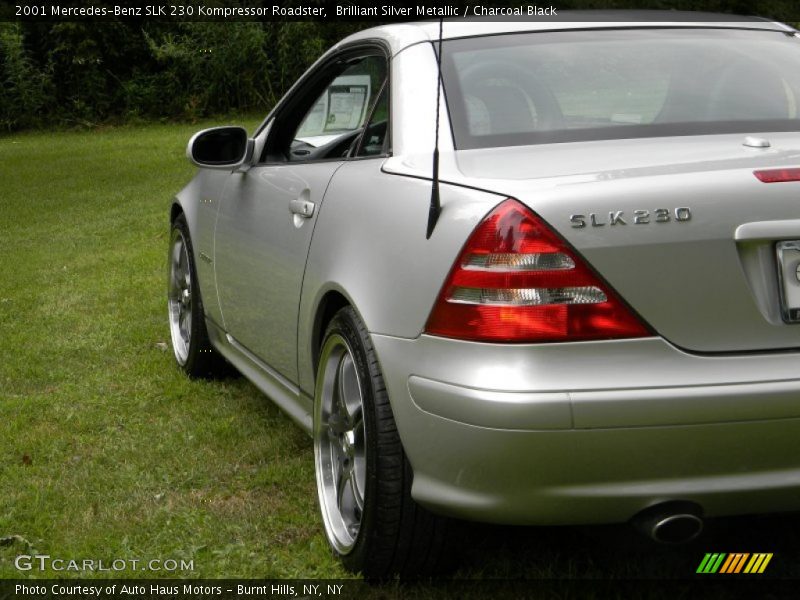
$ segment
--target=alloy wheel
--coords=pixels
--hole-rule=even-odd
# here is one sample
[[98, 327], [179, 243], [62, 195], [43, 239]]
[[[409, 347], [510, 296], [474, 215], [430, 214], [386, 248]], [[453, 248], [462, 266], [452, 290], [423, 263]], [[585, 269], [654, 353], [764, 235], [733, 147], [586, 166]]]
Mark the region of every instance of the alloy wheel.
[[320, 370], [321, 383], [317, 388], [314, 421], [314, 443], [317, 485], [324, 524], [328, 538], [335, 550], [342, 555], [348, 554], [353, 548], [358, 537], [363, 517], [366, 482], [366, 437], [365, 433], [362, 386], [352, 351], [343, 337], [336, 333], [328, 337], [321, 353]]
[[186, 240], [179, 229], [174, 229], [172, 237], [169, 258], [169, 272], [168, 295], [169, 317], [172, 344], [175, 356], [180, 365], [185, 365], [188, 359], [191, 339], [192, 315], [192, 284]]

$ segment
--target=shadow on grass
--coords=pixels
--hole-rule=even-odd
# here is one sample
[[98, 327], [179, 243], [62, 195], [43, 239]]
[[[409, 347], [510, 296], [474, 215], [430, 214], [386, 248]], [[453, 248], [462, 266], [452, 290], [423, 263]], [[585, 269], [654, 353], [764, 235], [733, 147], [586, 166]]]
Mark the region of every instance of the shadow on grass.
[[[691, 543], [676, 545], [656, 544], [628, 525], [565, 527], [510, 527], [459, 522], [453, 537], [454, 559], [459, 566], [450, 579], [405, 587], [403, 596], [477, 598], [500, 594], [504, 597], [561, 598], [774, 598], [795, 596], [795, 579], [800, 579], [800, 512], [777, 515], [708, 519], [703, 533]], [[764, 575], [697, 575], [696, 571], [706, 552], [774, 553]]]
[[675, 545], [666, 545], [653, 542], [627, 525], [568, 527], [507, 527], [465, 523], [459, 527], [460, 565], [455, 577], [555, 579], [682, 579], [696, 577], [696, 569], [707, 552], [775, 553], [763, 577], [774, 578], [800, 578], [800, 513], [787, 513], [779, 515], [758, 515], [707, 520], [702, 534], [690, 543]]

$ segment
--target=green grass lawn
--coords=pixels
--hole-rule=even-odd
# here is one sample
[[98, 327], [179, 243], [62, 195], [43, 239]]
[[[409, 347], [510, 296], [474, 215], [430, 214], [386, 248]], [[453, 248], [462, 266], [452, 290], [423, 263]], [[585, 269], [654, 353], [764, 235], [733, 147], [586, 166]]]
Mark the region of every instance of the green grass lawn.
[[329, 554], [317, 523], [310, 440], [243, 378], [211, 383], [189, 381], [175, 368], [168, 342], [165, 296], [169, 201], [195, 171], [184, 157], [185, 142], [198, 127], [169, 125], [77, 133], [31, 134], [0, 138], [0, 354], [0, 538], [16, 534], [23, 539], [0, 549], [0, 577], [18, 576], [11, 559], [31, 547], [40, 553], [63, 557], [193, 559], [194, 571], [178, 575], [262, 577], [343, 576]]
[[[40, 133], [0, 137], [0, 441], [0, 541], [0, 579], [54, 573], [17, 572], [13, 557], [36, 552], [62, 558], [129, 559], [175, 559], [193, 562], [193, 570], [174, 573], [129, 570], [116, 575], [132, 576], [326, 578], [347, 577], [327, 549], [317, 514], [311, 440], [243, 378], [217, 382], [189, 381], [175, 367], [169, 346], [165, 293], [169, 201], [195, 171], [184, 158], [185, 141], [202, 125], [157, 125], [86, 132]], [[719, 520], [700, 540], [684, 547], [655, 546], [625, 527], [535, 528], [461, 527], [455, 546], [459, 578], [620, 579], [691, 577], [705, 552], [775, 552], [767, 575], [800, 576], [800, 520], [796, 515]]]

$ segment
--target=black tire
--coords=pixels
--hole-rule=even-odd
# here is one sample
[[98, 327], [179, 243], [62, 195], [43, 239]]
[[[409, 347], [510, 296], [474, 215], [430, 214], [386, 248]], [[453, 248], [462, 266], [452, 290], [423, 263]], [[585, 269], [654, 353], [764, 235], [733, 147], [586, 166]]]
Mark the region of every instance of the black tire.
[[[228, 375], [229, 367], [223, 357], [211, 346], [205, 322], [205, 314], [197, 278], [194, 253], [187, 223], [182, 213], [175, 220], [171, 229], [168, 259], [168, 311], [171, 341], [174, 355], [179, 367], [191, 378], [208, 378]], [[188, 314], [188, 323], [185, 319]]]
[[[318, 495], [327, 539], [334, 552], [350, 572], [361, 572], [367, 580], [383, 580], [398, 575], [405, 580], [429, 576], [438, 571], [446, 534], [447, 520], [424, 509], [411, 498], [412, 471], [401, 444], [387, 393], [369, 334], [354, 309], [347, 307], [338, 312], [327, 327], [320, 352], [314, 407], [314, 445]], [[356, 396], [361, 403], [360, 418], [354, 409]], [[363, 493], [360, 511], [357, 496], [360, 488]], [[360, 393], [354, 394], [353, 373]], [[363, 468], [359, 472], [359, 456]]]

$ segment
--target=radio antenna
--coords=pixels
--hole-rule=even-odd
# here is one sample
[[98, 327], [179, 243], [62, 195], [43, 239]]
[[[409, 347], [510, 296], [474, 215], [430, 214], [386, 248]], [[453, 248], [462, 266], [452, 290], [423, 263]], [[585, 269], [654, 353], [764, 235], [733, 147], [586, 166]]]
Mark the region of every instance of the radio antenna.
[[426, 239], [430, 239], [441, 212], [441, 206], [439, 192], [439, 134], [440, 112], [440, 100], [442, 80], [442, 67], [441, 69], [442, 55], [443, 18], [439, 18], [439, 25], [438, 46], [437, 57], [437, 71], [435, 133], [435, 141], [433, 155], [432, 187], [426, 235]]

